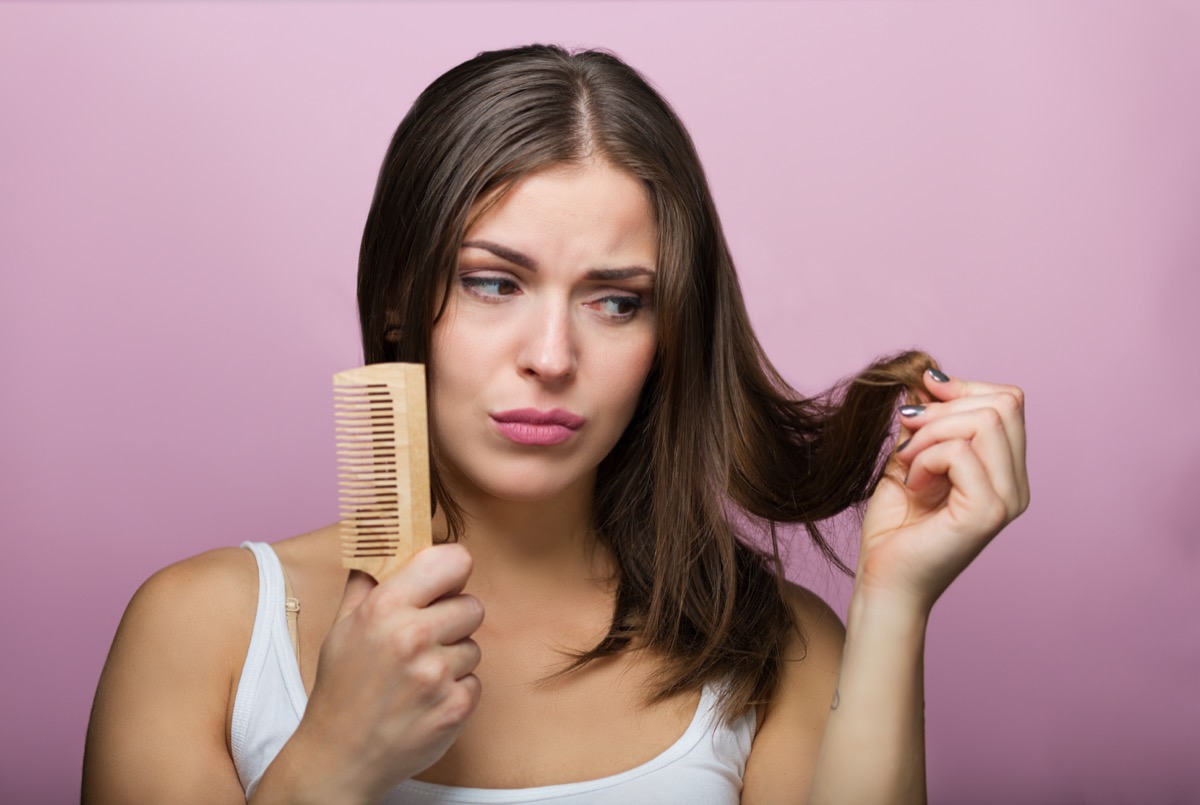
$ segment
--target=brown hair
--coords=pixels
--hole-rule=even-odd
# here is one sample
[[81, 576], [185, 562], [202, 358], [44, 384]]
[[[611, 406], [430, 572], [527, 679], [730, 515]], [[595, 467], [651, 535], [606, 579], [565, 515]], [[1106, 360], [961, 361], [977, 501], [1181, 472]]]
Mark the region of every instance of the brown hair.
[[[765, 357], [753, 332], [707, 182], [690, 137], [666, 101], [634, 70], [611, 54], [538, 45], [481, 54], [441, 75], [418, 98], [390, 142], [363, 233], [358, 290], [365, 361], [428, 361], [437, 302], [450, 288], [473, 203], [542, 167], [599, 156], [641, 180], [649, 192], [660, 233], [654, 304], [658, 315], [657, 355], [630, 426], [599, 468], [594, 509], [597, 535], [610, 549], [618, 566], [616, 605], [609, 633], [598, 645], [574, 658], [572, 669], [639, 644], [667, 658], [654, 697], [658, 699], [727, 679], [722, 710], [729, 718], [771, 697], [794, 621], [783, 596], [776, 523], [802, 523], [819, 551], [848, 573], [818, 524], [868, 499], [879, 480], [900, 394], [919, 395], [921, 372], [933, 363], [921, 352], [906, 352], [881, 361], [817, 398], [804, 399], [786, 384]], [[444, 464], [432, 444], [434, 503], [446, 512], [452, 534], [461, 533], [462, 517], [444, 483]], [[730, 507], [765, 523], [770, 547], [761, 551], [740, 537], [730, 518]]]

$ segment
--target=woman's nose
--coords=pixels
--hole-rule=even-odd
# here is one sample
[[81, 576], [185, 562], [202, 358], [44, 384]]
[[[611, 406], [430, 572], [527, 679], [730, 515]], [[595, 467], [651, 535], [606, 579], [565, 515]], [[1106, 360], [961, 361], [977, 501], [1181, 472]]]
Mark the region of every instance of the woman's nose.
[[574, 375], [578, 366], [578, 358], [568, 302], [554, 302], [539, 306], [536, 311], [530, 311], [532, 315], [518, 357], [519, 368], [522, 373], [546, 381], [560, 380]]

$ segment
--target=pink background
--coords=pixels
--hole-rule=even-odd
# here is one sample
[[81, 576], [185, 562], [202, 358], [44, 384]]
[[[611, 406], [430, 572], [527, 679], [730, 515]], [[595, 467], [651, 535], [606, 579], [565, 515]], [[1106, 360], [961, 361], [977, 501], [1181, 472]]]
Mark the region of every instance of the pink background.
[[[1200, 16], [1196, 2], [948, 2], [742, 3], [13, 3], [0, 5], [0, 334], [3, 360], [0, 430], [2, 689], [0, 703], [0, 800], [62, 803], [77, 797], [85, 725], [97, 677], [124, 605], [142, 580], [163, 565], [211, 547], [287, 537], [335, 518], [329, 375], [360, 360], [353, 298], [358, 239], [386, 141], [417, 92], [440, 72], [481, 50], [535, 41], [609, 47], [646, 73], [682, 114], [704, 158], [759, 333], [783, 373], [802, 391], [816, 391], [885, 351], [921, 344], [958, 375], [1018, 383], [1027, 389], [1034, 503], [942, 600], [931, 623], [927, 678], [930, 787], [934, 802], [1200, 802], [1200, 603], [1197, 264], [1200, 254]], [[795, 552], [793, 570], [844, 608], [847, 585]]]

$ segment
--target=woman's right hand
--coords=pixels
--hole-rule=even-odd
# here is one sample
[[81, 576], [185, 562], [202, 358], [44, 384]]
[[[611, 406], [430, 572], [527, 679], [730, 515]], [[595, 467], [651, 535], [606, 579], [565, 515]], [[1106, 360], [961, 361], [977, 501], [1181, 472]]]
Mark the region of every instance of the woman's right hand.
[[351, 572], [337, 616], [321, 648], [314, 687], [301, 724], [263, 779], [264, 784], [280, 761], [307, 797], [329, 802], [378, 802], [390, 789], [436, 762], [456, 739], [479, 700], [480, 683], [473, 673], [480, 659], [479, 647], [469, 636], [482, 624], [483, 607], [474, 596], [461, 594], [472, 568], [471, 555], [459, 544], [443, 544], [420, 551], [403, 568], [377, 585], [367, 574]]

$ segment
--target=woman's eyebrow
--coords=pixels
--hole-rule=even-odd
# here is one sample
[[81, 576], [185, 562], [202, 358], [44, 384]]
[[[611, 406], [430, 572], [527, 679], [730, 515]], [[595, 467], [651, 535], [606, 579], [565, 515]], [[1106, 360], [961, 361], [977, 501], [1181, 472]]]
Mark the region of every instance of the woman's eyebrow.
[[638, 276], [646, 276], [653, 279], [655, 275], [655, 271], [639, 266], [629, 266], [631, 267], [604, 269], [592, 269], [586, 273], [585, 278], [590, 280], [609, 281], [623, 280]]
[[535, 273], [538, 269], [537, 263], [534, 259], [522, 253], [504, 246], [485, 240], [473, 240], [463, 242], [462, 247], [483, 249], [505, 260]]
[[[538, 271], [538, 264], [533, 258], [520, 252], [493, 242], [484, 240], [472, 240], [463, 242], [462, 248], [478, 248], [489, 252], [502, 259], [533, 272]], [[584, 277], [590, 280], [609, 281], [622, 280], [637, 276], [645, 276], [654, 277], [656, 271], [640, 266], [589, 270]]]

